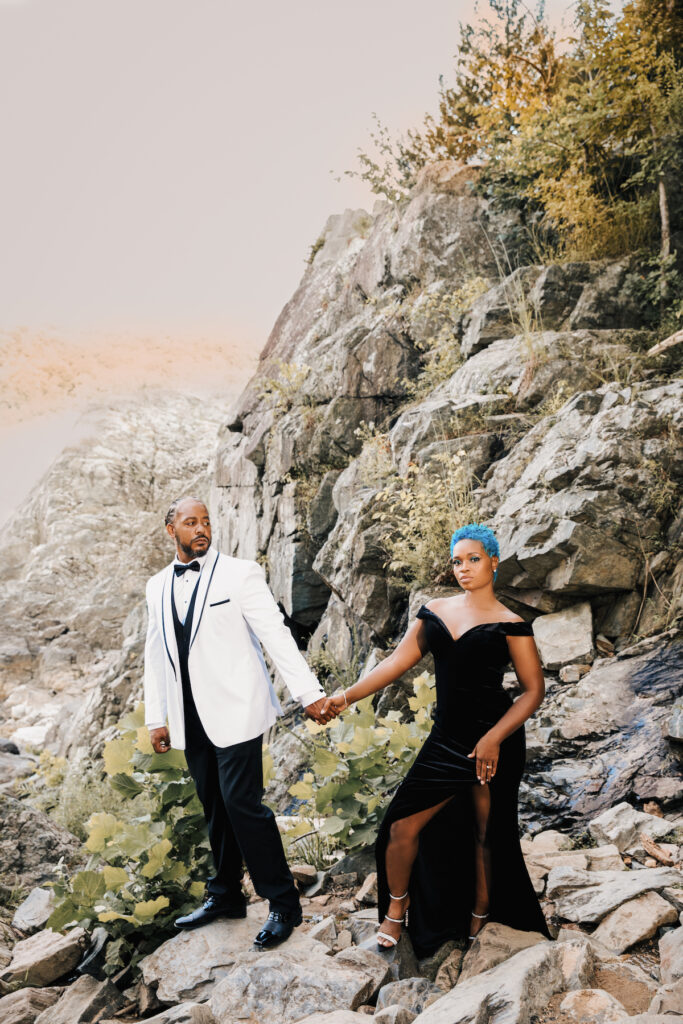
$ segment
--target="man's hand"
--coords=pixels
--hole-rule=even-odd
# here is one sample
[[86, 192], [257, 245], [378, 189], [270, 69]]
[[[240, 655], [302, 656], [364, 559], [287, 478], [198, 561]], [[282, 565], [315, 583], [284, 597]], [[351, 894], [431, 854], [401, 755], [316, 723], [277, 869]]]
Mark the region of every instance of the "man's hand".
[[151, 730], [149, 734], [151, 743], [156, 753], [161, 754], [168, 752], [171, 748], [169, 731], [166, 727], [162, 727]]
[[307, 715], [319, 724], [324, 724], [330, 721], [337, 716], [338, 712], [334, 707], [328, 706], [327, 699], [324, 697], [304, 708]]

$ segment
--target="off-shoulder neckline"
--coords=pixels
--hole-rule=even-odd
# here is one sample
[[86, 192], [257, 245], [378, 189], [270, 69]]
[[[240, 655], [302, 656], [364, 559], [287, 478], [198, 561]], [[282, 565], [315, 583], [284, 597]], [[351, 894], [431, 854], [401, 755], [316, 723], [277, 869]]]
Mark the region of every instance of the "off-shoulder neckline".
[[427, 612], [430, 615], [439, 623], [453, 643], [456, 644], [468, 634], [475, 630], [485, 626], [500, 625], [529, 625], [523, 620], [497, 620], [478, 623], [466, 630], [456, 638], [452, 634], [449, 628], [441, 617], [437, 613], [430, 609], [425, 605], [422, 605], [419, 610]]

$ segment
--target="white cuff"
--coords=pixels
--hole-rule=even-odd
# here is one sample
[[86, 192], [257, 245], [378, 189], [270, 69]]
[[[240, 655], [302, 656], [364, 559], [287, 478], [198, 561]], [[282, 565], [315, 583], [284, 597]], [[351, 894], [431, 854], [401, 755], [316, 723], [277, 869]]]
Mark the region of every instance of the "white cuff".
[[148, 730], [151, 731], [155, 729], [161, 728], [165, 727], [165, 722], [161, 722], [157, 723], [145, 723]]
[[303, 707], [306, 707], [325, 697], [326, 695], [324, 691], [320, 689], [316, 689], [299, 696], [298, 699]]

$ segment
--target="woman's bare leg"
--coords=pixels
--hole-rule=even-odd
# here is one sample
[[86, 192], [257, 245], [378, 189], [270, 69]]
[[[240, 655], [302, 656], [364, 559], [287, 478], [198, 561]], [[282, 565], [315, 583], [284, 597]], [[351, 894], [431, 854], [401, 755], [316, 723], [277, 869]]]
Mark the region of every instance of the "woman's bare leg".
[[[387, 881], [390, 893], [397, 897], [407, 893], [412, 867], [418, 851], [419, 833], [425, 826], [449, 801], [450, 797], [440, 803], [416, 814], [400, 819], [391, 825], [389, 840], [386, 851], [386, 865]], [[391, 900], [387, 912], [388, 917], [402, 919], [408, 907], [409, 899]], [[385, 919], [379, 929], [395, 938], [399, 937], [402, 924]], [[379, 938], [378, 943], [386, 948], [391, 948], [391, 943]]]
[[[486, 915], [489, 911], [491, 876], [491, 854], [487, 831], [491, 806], [491, 797], [489, 784], [472, 786], [474, 813], [474, 844], [475, 888], [473, 914]], [[487, 917], [480, 918], [471, 916], [469, 935], [475, 936], [488, 921]]]

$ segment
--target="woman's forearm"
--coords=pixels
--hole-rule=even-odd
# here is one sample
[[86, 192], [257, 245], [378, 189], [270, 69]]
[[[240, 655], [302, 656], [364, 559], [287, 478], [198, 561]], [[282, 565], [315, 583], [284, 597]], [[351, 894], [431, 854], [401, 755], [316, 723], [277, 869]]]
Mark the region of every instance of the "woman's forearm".
[[535, 712], [542, 702], [535, 693], [525, 692], [515, 700], [513, 704], [492, 728], [488, 731], [487, 736], [500, 743], [514, 732]]

